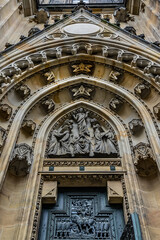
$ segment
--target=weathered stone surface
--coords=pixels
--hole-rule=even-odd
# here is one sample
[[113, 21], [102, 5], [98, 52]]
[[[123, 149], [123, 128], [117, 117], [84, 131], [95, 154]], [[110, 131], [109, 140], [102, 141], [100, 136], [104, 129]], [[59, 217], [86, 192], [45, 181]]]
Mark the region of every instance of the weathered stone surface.
[[46, 181], [43, 183], [42, 198], [42, 202], [45, 204], [52, 204], [56, 203], [57, 199], [57, 182], [55, 181]]
[[160, 103], [159, 102], [156, 106], [155, 105], [153, 109], [155, 116], [156, 114], [157, 119], [160, 120]]
[[149, 85], [145, 84], [142, 83], [141, 85], [141, 83], [137, 85], [134, 89], [135, 94], [136, 94], [143, 99], [147, 98], [151, 92], [151, 89]]
[[123, 101], [117, 98], [113, 98], [113, 100], [112, 98], [109, 104], [110, 109], [116, 112], [120, 111], [120, 109], [121, 109], [123, 105]]
[[134, 151], [135, 155], [134, 163], [136, 167], [136, 170], [139, 176], [146, 177], [152, 176], [156, 175], [157, 171], [157, 166], [154, 158], [153, 155], [152, 151], [149, 145], [144, 143], [139, 143], [134, 147]]
[[29, 172], [32, 162], [32, 157], [33, 159], [32, 152], [32, 148], [28, 145], [26, 143], [22, 143], [17, 145], [16, 146], [13, 152], [13, 155], [12, 155], [9, 167], [9, 170], [13, 175], [18, 176], [26, 176]]
[[33, 135], [34, 132], [36, 127], [36, 123], [31, 120], [25, 120], [22, 125], [22, 128], [27, 134], [32, 135]]
[[119, 204], [123, 202], [123, 194], [122, 185], [120, 181], [107, 181], [107, 186], [108, 200], [110, 204]]
[[9, 119], [11, 116], [12, 112], [12, 108], [7, 104], [1, 104], [0, 107], [0, 115], [3, 119], [8, 120], [9, 120]]
[[140, 133], [143, 128], [143, 125], [142, 120], [138, 119], [133, 119], [133, 120], [129, 122], [129, 128], [132, 134], [134, 135]]
[[55, 104], [53, 100], [51, 99], [47, 99], [43, 101], [42, 100], [42, 105], [46, 112], [48, 113], [54, 110], [55, 106]]

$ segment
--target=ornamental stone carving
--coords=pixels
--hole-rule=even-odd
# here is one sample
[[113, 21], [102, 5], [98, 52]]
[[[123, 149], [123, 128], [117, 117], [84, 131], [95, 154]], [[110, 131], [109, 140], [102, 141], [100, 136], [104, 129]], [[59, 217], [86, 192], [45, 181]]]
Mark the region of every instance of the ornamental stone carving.
[[43, 107], [47, 113], [48, 113], [54, 110], [55, 106], [55, 104], [53, 100], [51, 99], [47, 99], [43, 101], [42, 104]]
[[109, 125], [102, 127], [99, 123], [97, 119], [93, 117], [91, 112], [83, 108], [79, 108], [71, 114], [70, 118], [66, 119], [62, 125], [57, 128], [52, 130], [48, 142], [47, 157], [51, 158], [54, 157], [70, 157], [68, 156], [75, 157], [94, 157], [92, 156], [98, 157], [102, 156], [103, 157], [117, 157], [118, 154], [116, 142], [113, 131]]
[[141, 131], [143, 128], [143, 124], [141, 120], [139, 119], [133, 119], [133, 120], [129, 122], [129, 128], [132, 134], [134, 135], [140, 132], [141, 132]]
[[130, 20], [130, 17], [128, 12], [126, 8], [122, 7], [118, 8], [117, 10], [115, 10], [114, 14], [114, 18], [119, 22], [126, 22]]
[[109, 80], [115, 82], [115, 83], [119, 83], [120, 79], [121, 73], [117, 71], [111, 71], [109, 75]]
[[56, 203], [57, 199], [57, 182], [55, 181], [44, 181], [43, 185], [42, 196], [42, 202], [45, 204], [51, 204]]
[[32, 162], [32, 148], [28, 145], [24, 143], [20, 143], [22, 144], [17, 144], [14, 150], [12, 158], [10, 162], [9, 169], [9, 170], [13, 175], [18, 176], [26, 176], [29, 172]]
[[91, 73], [91, 69], [93, 68], [93, 65], [84, 63], [80, 63], [78, 64], [72, 65], [73, 73], [77, 74], [84, 73]]
[[46, 23], [48, 20], [50, 16], [49, 11], [48, 13], [45, 9], [41, 8], [37, 11], [35, 18], [35, 21], [38, 23]]
[[31, 120], [25, 120], [22, 125], [22, 128], [27, 134], [32, 135], [33, 135], [33, 134], [35, 130], [36, 126], [35, 122], [34, 122]]
[[157, 166], [155, 161], [153, 155], [152, 151], [149, 145], [141, 142], [142, 143], [137, 144], [134, 148], [135, 157], [134, 164], [136, 168], [136, 171], [138, 175], [143, 177], [152, 176], [156, 174], [157, 170]]
[[117, 98], [113, 98], [112, 100], [111, 98], [111, 102], [110, 100], [109, 106], [111, 110], [117, 112], [121, 110], [119, 109], [121, 109], [123, 105], [123, 101]]
[[0, 128], [0, 153], [1, 151], [2, 146], [3, 148], [4, 140], [5, 140], [6, 130], [1, 127]]
[[160, 103], [159, 102], [156, 106], [155, 105], [153, 109], [155, 116], [156, 114], [157, 119], [160, 120]]
[[140, 98], [144, 99], [148, 97], [151, 92], [151, 90], [150, 86], [144, 83], [139, 83], [134, 89], [135, 94], [139, 96]]
[[50, 70], [51, 71], [49, 71], [45, 73], [44, 74], [45, 77], [48, 83], [54, 82], [55, 78], [54, 72]]
[[24, 99], [30, 95], [31, 91], [29, 87], [27, 85], [23, 84], [24, 85], [18, 85], [20, 86], [16, 87], [16, 92]]
[[82, 97], [85, 98], [91, 99], [93, 96], [94, 90], [95, 90], [93, 86], [89, 86], [81, 84], [81, 85], [76, 86], [70, 89], [71, 95], [72, 93], [72, 98], [75, 99]]
[[11, 116], [12, 112], [12, 108], [7, 104], [1, 104], [0, 107], [0, 115], [3, 119], [8, 120], [9, 120], [9, 119]]

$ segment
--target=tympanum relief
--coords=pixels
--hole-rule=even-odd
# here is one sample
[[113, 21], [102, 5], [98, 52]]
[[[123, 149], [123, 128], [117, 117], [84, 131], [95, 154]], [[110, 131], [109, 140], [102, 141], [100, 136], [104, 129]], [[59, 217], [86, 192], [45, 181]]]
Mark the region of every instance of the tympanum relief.
[[106, 157], [117, 157], [118, 155], [117, 145], [114, 134], [113, 130], [107, 122], [103, 127], [100, 123], [95, 117], [93, 113], [83, 108], [79, 108], [71, 113], [69, 117], [60, 125], [58, 127], [54, 127], [50, 134], [48, 142], [48, 148], [46, 152], [47, 157], [51, 158], [54, 157], [65, 157], [69, 156], [74, 157], [94, 157], [92, 156], [99, 157], [99, 156]]

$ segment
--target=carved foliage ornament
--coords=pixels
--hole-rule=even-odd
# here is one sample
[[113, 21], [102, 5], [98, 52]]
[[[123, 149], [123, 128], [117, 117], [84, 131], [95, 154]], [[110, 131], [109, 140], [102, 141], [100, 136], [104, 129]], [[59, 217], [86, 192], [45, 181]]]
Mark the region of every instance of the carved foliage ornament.
[[9, 119], [11, 116], [12, 112], [12, 108], [7, 104], [1, 104], [0, 107], [0, 115], [3, 119], [8, 120], [9, 120]]
[[54, 110], [55, 106], [55, 104], [53, 100], [51, 99], [47, 99], [42, 102], [42, 107], [44, 108], [47, 113], [48, 113]]
[[73, 73], [79, 74], [82, 73], [91, 73], [91, 69], [93, 68], [93, 65], [84, 63], [80, 63], [78, 64], [72, 65]]
[[158, 103], [155, 107], [154, 105], [153, 111], [154, 109], [154, 114], [155, 114], [158, 120], [160, 120], [160, 103]]
[[123, 105], [123, 101], [118, 98], [115, 98], [111, 99], [111, 100], [109, 104], [109, 106], [111, 110], [117, 112], [121, 110], [119, 109], [121, 109]]
[[135, 158], [134, 163], [136, 167], [136, 170], [139, 176], [143, 176], [143, 177], [155, 175], [157, 171], [157, 166], [155, 161], [153, 155], [152, 151], [149, 145], [141, 142], [142, 143], [137, 144], [134, 148]]
[[16, 88], [16, 92], [23, 98], [25, 98], [30, 95], [31, 91], [29, 87], [27, 85], [23, 84], [24, 85], [20, 85]]
[[121, 73], [117, 71], [111, 71], [109, 75], [109, 80], [115, 83], [119, 83], [121, 77]]
[[22, 129], [27, 133], [31, 135], [33, 135], [33, 134], [35, 130], [36, 126], [35, 122], [34, 122], [31, 120], [25, 120], [22, 125]]
[[71, 88], [70, 90], [72, 95], [72, 98], [75, 99], [82, 97], [91, 99], [93, 95], [94, 91], [94, 87], [90, 86], [87, 86], [82, 84]]
[[143, 99], [147, 98], [151, 92], [151, 90], [150, 86], [144, 83], [142, 83], [138, 84], [134, 89], [135, 93], [136, 94]]
[[5, 138], [6, 132], [6, 130], [1, 127], [0, 128], [0, 151], [3, 146]]
[[97, 119], [93, 116], [91, 112], [82, 108], [80, 108], [72, 112], [70, 117], [63, 122], [58, 128], [54, 128], [51, 133], [49, 139], [49, 145], [47, 151], [47, 157], [66, 157], [70, 156], [75, 157], [94, 157], [92, 156], [99, 157], [99, 156], [106, 157], [117, 157], [118, 153], [116, 143], [117, 145], [114, 135], [113, 129], [108, 125], [103, 127], [99, 123]]
[[14, 150], [11, 161], [10, 160], [9, 170], [13, 175], [18, 176], [24, 176], [28, 174], [32, 163], [32, 148], [28, 145], [24, 143], [20, 143], [22, 144], [17, 144]]
[[143, 124], [141, 120], [139, 119], [133, 119], [133, 120], [129, 122], [129, 128], [132, 134], [134, 135], [139, 133], [139, 131], [140, 133], [143, 128]]

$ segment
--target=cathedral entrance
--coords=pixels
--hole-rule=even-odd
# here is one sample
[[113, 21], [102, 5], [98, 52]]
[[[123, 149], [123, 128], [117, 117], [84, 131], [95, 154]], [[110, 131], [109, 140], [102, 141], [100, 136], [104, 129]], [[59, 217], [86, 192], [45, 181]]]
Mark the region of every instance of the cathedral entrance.
[[43, 205], [42, 211], [41, 220], [39, 231], [39, 236], [38, 240], [73, 239], [71, 240], [82, 239], [100, 239], [115, 240], [119, 240], [124, 228], [124, 223], [122, 205], [118, 204], [109, 205], [106, 192], [106, 188], [58, 188], [58, 199], [56, 204], [48, 205]]

